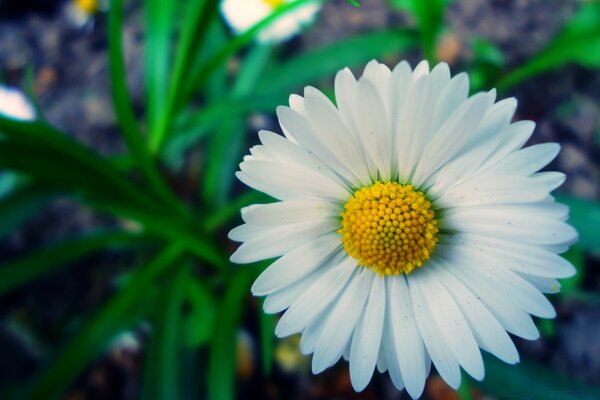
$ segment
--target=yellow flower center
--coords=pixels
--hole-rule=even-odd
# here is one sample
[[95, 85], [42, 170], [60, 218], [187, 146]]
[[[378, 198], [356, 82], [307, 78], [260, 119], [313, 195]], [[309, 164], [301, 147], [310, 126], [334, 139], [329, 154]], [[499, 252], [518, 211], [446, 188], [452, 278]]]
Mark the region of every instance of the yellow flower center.
[[266, 4], [273, 8], [276, 8], [282, 5], [285, 1], [286, 0], [263, 0]]
[[79, 8], [87, 14], [91, 15], [96, 13], [98, 11], [99, 5], [99, 1], [97, 0], [75, 0], [75, 3], [77, 6]]
[[348, 254], [357, 260], [360, 266], [372, 269], [381, 275], [389, 275], [410, 274], [416, 267], [420, 267], [430, 256], [438, 241], [436, 235], [438, 231], [435, 213], [431, 206], [431, 202], [426, 199], [423, 192], [415, 190], [411, 185], [402, 185], [396, 182], [383, 183], [378, 181], [371, 186], [359, 189], [345, 204], [341, 214], [342, 220], [340, 232], [344, 247]]

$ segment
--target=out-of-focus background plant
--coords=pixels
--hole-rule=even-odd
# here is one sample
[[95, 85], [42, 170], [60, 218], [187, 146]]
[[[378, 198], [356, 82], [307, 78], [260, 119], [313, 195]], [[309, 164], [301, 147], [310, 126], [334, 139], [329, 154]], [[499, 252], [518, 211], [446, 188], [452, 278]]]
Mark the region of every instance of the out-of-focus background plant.
[[237, 184], [233, 173], [247, 148], [256, 142], [257, 129], [277, 129], [273, 109], [307, 84], [317, 85], [331, 95], [332, 77], [339, 68], [358, 68], [374, 57], [391, 65], [402, 59], [448, 62], [454, 71], [469, 71], [473, 92], [497, 87], [502, 97], [516, 96], [520, 103], [517, 117], [539, 123], [533, 141], [559, 141], [564, 148], [552, 167], [569, 175], [558, 196], [571, 207], [571, 220], [582, 239], [566, 255], [580, 272], [562, 283], [562, 293], [551, 297], [559, 312], [556, 321], [538, 321], [543, 337], [536, 342], [517, 341], [524, 361], [515, 368], [486, 357], [486, 379], [482, 382], [465, 381], [457, 394], [432, 375], [424, 399], [600, 399], [600, 203], [600, 3], [596, 1], [539, 0], [403, 0], [325, 1], [315, 23], [294, 39], [283, 42], [258, 40], [264, 27], [315, 0], [267, 1], [275, 11], [249, 29], [233, 34], [220, 13], [218, 0], [81, 1], [0, 0], [0, 82], [22, 88], [36, 107], [36, 121], [26, 122], [0, 115], [0, 349], [0, 399], [64, 399], [403, 398], [385, 379], [375, 378], [363, 394], [353, 394], [344, 362], [319, 376], [311, 376], [307, 359], [299, 354], [296, 338], [274, 341], [274, 317], [260, 312], [261, 303], [249, 295], [249, 285], [265, 265], [237, 266], [227, 262], [233, 246], [226, 238], [227, 231], [239, 222], [239, 207], [270, 200]]

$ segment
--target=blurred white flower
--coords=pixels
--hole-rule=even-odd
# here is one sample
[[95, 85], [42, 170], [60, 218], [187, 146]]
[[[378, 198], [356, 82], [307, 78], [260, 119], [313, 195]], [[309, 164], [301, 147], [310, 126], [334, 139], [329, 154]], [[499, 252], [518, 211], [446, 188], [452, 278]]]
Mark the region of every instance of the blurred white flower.
[[[221, 12], [224, 18], [236, 34], [242, 34], [256, 24], [270, 15], [283, 5], [296, 0], [222, 0], [221, 5]], [[298, 33], [306, 26], [313, 22], [317, 14], [321, 7], [321, 3], [313, 1], [299, 6], [292, 10], [282, 15], [259, 32], [257, 36], [258, 41], [263, 43], [280, 42], [287, 40]]]
[[0, 115], [19, 120], [35, 120], [35, 110], [24, 94], [18, 89], [0, 85]]
[[550, 193], [565, 181], [563, 173], [538, 171], [558, 155], [559, 144], [549, 143], [522, 148], [535, 129], [532, 121], [511, 122], [518, 102], [513, 98], [496, 102], [496, 90], [469, 95], [468, 76], [463, 73], [452, 77], [445, 62], [430, 70], [426, 61], [413, 69], [404, 61], [393, 69], [372, 60], [357, 81], [348, 68], [338, 72], [335, 81], [336, 106], [322, 92], [307, 86], [303, 96], [291, 95], [289, 107], [278, 107], [277, 114], [285, 137], [263, 130], [259, 134], [262, 144], [251, 148], [236, 174], [242, 182], [281, 201], [243, 208], [244, 224], [230, 231], [229, 238], [243, 243], [231, 257], [232, 262], [247, 263], [278, 257], [257, 279], [251, 288], [254, 295], [265, 296], [264, 310], [273, 314], [287, 309], [275, 329], [279, 338], [301, 332], [301, 352], [312, 355], [312, 370], [316, 374], [335, 364], [342, 356], [348, 360], [352, 384], [358, 392], [366, 387], [376, 367], [381, 374], [387, 371], [397, 389], [405, 388], [412, 398], [420, 397], [433, 362], [440, 376], [453, 388], [460, 386], [461, 367], [476, 380], [485, 377], [480, 348], [511, 364], [519, 362], [518, 352], [507, 332], [532, 341], [540, 335], [531, 317], [553, 318], [556, 310], [542, 293], [555, 293], [561, 288], [556, 279], [574, 275], [574, 267], [560, 256], [577, 238], [577, 232], [566, 223], [569, 208], [556, 202]]

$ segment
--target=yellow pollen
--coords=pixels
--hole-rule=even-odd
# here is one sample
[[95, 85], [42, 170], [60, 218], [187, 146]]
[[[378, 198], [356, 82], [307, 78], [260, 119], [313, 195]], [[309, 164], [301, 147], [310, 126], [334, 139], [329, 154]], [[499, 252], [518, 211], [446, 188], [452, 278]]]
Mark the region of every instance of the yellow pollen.
[[345, 249], [349, 255], [355, 258], [360, 266], [372, 269], [381, 275], [390, 275], [409, 274], [417, 267], [421, 267], [430, 256], [437, 243], [438, 228], [431, 202], [426, 199], [423, 192], [415, 190], [411, 185], [402, 185], [396, 182], [383, 183], [378, 181], [371, 186], [361, 188], [347, 201], [341, 214], [342, 222], [339, 231]]
[[276, 8], [282, 5], [285, 1], [286, 0], [264, 0], [262, 1], [273, 8]]
[[99, 5], [99, 1], [97, 0], [74, 0], [77, 7], [79, 8], [87, 14], [90, 15], [94, 14], [98, 11]]

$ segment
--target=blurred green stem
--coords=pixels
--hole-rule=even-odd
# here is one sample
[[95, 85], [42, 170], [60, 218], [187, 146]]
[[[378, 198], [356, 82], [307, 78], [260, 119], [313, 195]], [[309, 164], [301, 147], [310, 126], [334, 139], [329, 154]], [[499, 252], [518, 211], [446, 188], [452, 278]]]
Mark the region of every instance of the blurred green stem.
[[159, 172], [145, 144], [143, 135], [139, 128], [133, 109], [132, 102], [127, 88], [125, 63], [123, 55], [122, 40], [123, 21], [124, 19], [123, 0], [112, 0], [109, 15], [109, 61], [112, 86], [112, 94], [118, 121], [124, 138], [131, 153], [153, 189], [165, 202], [175, 210], [183, 214], [187, 214], [184, 206], [171, 191]]
[[154, 129], [152, 129], [150, 136], [150, 148], [153, 154], [158, 154], [171, 123], [173, 117], [176, 111], [176, 105], [181, 94], [183, 83], [188, 74], [192, 59], [205, 39], [212, 19], [216, 15], [219, 1], [214, 0], [191, 0], [186, 11], [182, 30], [175, 57], [175, 62], [171, 78], [166, 104], [162, 114], [162, 118], [158, 119]]

